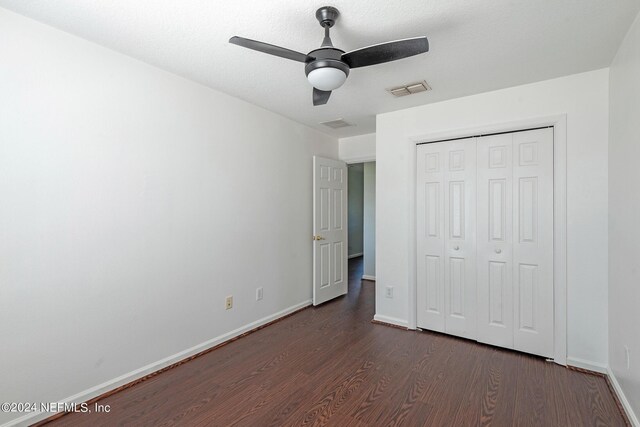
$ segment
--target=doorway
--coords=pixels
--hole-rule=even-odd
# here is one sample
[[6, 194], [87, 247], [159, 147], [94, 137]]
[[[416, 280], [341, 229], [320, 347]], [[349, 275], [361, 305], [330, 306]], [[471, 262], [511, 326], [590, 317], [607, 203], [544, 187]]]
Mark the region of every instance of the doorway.
[[348, 256], [351, 265], [351, 260], [362, 263], [362, 271], [361, 276], [363, 280], [375, 281], [375, 190], [376, 162], [353, 163], [348, 165]]

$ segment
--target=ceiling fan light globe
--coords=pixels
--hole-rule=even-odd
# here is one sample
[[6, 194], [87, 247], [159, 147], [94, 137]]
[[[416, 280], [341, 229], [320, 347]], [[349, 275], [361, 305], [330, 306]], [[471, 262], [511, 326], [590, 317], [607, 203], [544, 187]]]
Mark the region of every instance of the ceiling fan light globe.
[[307, 76], [309, 83], [315, 88], [322, 91], [332, 91], [343, 85], [347, 78], [347, 74], [339, 68], [329, 67], [313, 69]]

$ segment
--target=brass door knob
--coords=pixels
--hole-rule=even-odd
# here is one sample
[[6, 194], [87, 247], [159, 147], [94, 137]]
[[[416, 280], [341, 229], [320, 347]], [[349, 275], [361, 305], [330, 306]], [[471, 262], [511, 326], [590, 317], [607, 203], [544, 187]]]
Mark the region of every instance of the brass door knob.
[[319, 241], [320, 240], [325, 240], [325, 238], [321, 236], [317, 235], [315, 236], [313, 236], [313, 240]]

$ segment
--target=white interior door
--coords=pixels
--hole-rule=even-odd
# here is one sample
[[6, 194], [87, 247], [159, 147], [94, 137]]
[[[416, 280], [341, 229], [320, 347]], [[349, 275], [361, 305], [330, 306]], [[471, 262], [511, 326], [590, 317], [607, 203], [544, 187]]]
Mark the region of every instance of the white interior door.
[[348, 288], [347, 257], [347, 170], [345, 162], [313, 156], [313, 259], [313, 304], [317, 305], [347, 293]]
[[425, 144], [418, 147], [417, 225], [418, 239], [417, 243], [418, 255], [418, 326], [468, 338], [476, 338], [476, 306], [475, 212], [476, 147], [473, 138], [444, 143]]

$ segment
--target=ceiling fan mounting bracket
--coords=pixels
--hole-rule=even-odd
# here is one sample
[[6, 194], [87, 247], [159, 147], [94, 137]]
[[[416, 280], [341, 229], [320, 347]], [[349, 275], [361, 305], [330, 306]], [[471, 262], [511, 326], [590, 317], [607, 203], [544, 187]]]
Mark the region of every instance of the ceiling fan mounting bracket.
[[340, 14], [338, 10], [334, 7], [329, 6], [325, 6], [320, 8], [316, 12], [316, 17], [322, 27], [327, 27], [331, 28], [334, 25]]

